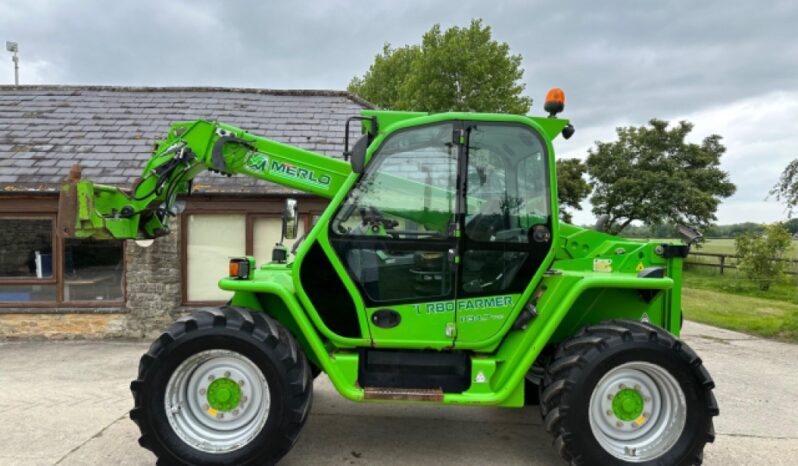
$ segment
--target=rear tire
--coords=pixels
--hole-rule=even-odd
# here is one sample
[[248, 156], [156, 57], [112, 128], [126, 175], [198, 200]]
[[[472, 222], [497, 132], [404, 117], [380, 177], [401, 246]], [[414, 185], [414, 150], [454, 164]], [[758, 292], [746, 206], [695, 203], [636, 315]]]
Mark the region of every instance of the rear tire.
[[293, 336], [279, 323], [263, 314], [229, 306], [218, 309], [200, 310], [174, 323], [151, 346], [140, 360], [138, 378], [130, 384], [135, 404], [129, 415], [141, 430], [140, 445], [152, 451], [158, 458], [158, 464], [225, 465], [274, 464], [288, 452], [296, 441], [309, 412], [312, 401], [312, 379], [309, 363]]
[[702, 464], [704, 444], [714, 441], [713, 417], [719, 412], [712, 390], [714, 383], [699, 358], [687, 345], [660, 328], [639, 322], [615, 320], [586, 328], [560, 345], [544, 376], [541, 395], [541, 410], [546, 428], [554, 437], [554, 446], [563, 459], [573, 465], [660, 465], [685, 465]]

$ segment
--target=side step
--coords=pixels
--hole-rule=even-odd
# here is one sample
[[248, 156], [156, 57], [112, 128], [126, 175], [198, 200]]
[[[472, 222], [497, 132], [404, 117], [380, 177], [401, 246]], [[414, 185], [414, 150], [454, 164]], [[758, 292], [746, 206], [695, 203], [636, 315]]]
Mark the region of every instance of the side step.
[[366, 400], [416, 401], [425, 402], [442, 402], [444, 395], [443, 391], [439, 389], [412, 389], [390, 388], [366, 387], [364, 390]]
[[[460, 393], [470, 388], [471, 372], [471, 359], [468, 353], [460, 351], [392, 350], [362, 349], [359, 358], [358, 383], [362, 387], [377, 387], [381, 390], [391, 390], [404, 397], [407, 393], [414, 397], [421, 393], [427, 396], [430, 390], [445, 393]], [[391, 399], [406, 399], [404, 398], [387, 398]]]

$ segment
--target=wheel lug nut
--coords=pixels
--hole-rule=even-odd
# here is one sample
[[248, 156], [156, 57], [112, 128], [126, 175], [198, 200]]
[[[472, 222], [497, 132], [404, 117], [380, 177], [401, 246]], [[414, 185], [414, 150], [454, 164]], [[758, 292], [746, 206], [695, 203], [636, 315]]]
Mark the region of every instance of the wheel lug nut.
[[245, 382], [243, 379], [241, 381], [240, 379], [238, 383], [240, 386], [244, 386]]
[[619, 387], [620, 390], [622, 390], [626, 388], [626, 385], [624, 384], [620, 384]]
[[650, 402], [651, 400], [651, 398], [649, 397], [645, 397], [644, 400], [646, 402]]
[[220, 419], [223, 419], [224, 417], [224, 413], [220, 412], [218, 415], [219, 420]]
[[612, 416], [613, 413], [612, 410], [607, 410], [606, 412], [607, 416]]
[[616, 424], [617, 427], [619, 428], [623, 427], [623, 423], [619, 421]]
[[248, 401], [248, 400], [247, 396], [244, 396], [241, 398], [241, 402], [244, 403]]
[[634, 389], [639, 392], [640, 390], [641, 392], [641, 386], [638, 384], [634, 386]]
[[230, 371], [226, 371], [224, 374], [225, 377], [229, 378], [231, 376], [231, 372]]
[[612, 394], [608, 394], [607, 397], [607, 399], [611, 401], [612, 399], [613, 401], [613, 396]]
[[199, 394], [202, 396], [206, 394], [206, 389], [203, 388], [199, 390]]
[[208, 378], [209, 381], [213, 381], [215, 380], [215, 376], [213, 375], [209, 375]]
[[643, 415], [643, 417], [648, 418], [650, 417], [650, 413], [648, 412], [644, 412]]
[[232, 411], [232, 413], [235, 417], [236, 416], [239, 414], [239, 410], [237, 409], [236, 409]]
[[204, 404], [203, 406], [203, 410], [207, 410], [206, 411], [209, 409], [209, 405], [208, 404]]

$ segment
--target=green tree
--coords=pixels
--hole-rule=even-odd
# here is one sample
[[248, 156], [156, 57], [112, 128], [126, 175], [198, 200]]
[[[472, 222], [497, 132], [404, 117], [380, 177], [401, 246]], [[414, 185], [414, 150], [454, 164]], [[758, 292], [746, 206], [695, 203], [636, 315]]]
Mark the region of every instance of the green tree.
[[738, 236], [735, 241], [736, 251], [739, 261], [739, 267], [749, 279], [756, 282], [760, 290], [767, 291], [772, 283], [782, 277], [783, 272], [786, 262], [780, 260], [791, 248], [791, 239], [790, 234], [783, 224], [777, 223], [765, 226], [764, 233], [745, 233]]
[[560, 210], [560, 216], [563, 221], [567, 223], [572, 223], [572, 214], [569, 209], [581, 210], [581, 201], [589, 195], [591, 190], [590, 184], [585, 180], [583, 176], [586, 172], [587, 168], [583, 162], [577, 159], [560, 159], [556, 162], [558, 193], [558, 199]]
[[531, 98], [522, 95], [525, 86], [521, 81], [524, 71], [521, 66], [522, 56], [510, 54], [509, 45], [492, 39], [490, 26], [483, 25], [481, 19], [473, 19], [468, 27], [452, 27], [445, 31], [437, 24], [424, 34], [420, 45], [409, 45], [399, 48], [393, 48], [387, 43], [363, 77], [354, 77], [348, 87], [349, 91], [381, 107], [397, 110], [412, 110], [432, 112], [456, 111], [493, 112], [524, 114], [530, 110]]
[[777, 200], [783, 201], [787, 205], [788, 213], [791, 215], [793, 211], [798, 205], [798, 158], [788, 164], [783, 171], [777, 184], [771, 189], [770, 194], [775, 196]]
[[668, 222], [688, 224], [704, 228], [716, 219], [715, 213], [721, 200], [732, 195], [736, 188], [729, 180], [728, 174], [720, 169], [720, 159], [725, 150], [718, 135], [707, 136], [700, 145], [684, 141], [694, 126], [685, 120], [670, 129], [667, 121], [651, 119], [648, 126], [617, 128], [618, 140], [613, 142], [597, 142], [596, 148], [590, 148], [586, 165], [595, 192], [591, 198], [595, 215], [608, 214], [607, 231], [618, 233], [637, 219], [648, 225], [664, 224]]
[[376, 56], [375, 60], [363, 77], [356, 77], [352, 79], [348, 87], [349, 91], [380, 107], [395, 110], [409, 110], [405, 105], [400, 103], [405, 98], [403, 94], [405, 85], [411, 72], [411, 66], [420, 53], [420, 49], [417, 45], [413, 46], [407, 45], [397, 49], [391, 48], [390, 44], [385, 44], [382, 53]]
[[[432, 112], [461, 111], [527, 114], [532, 102], [530, 98], [522, 95], [525, 87], [521, 81], [524, 72], [521, 55], [511, 55], [509, 45], [492, 40], [490, 27], [483, 24], [481, 20], [473, 19], [468, 27], [452, 27], [443, 32], [437, 23], [422, 37], [422, 43], [395, 48], [386, 43], [364, 76], [353, 78], [348, 87], [349, 91], [380, 107], [395, 110], [411, 110]], [[580, 209], [582, 200], [590, 194], [590, 185], [582, 178], [587, 168], [578, 160], [557, 160], [559, 202], [563, 220], [571, 222], [571, 214], [567, 209]]]

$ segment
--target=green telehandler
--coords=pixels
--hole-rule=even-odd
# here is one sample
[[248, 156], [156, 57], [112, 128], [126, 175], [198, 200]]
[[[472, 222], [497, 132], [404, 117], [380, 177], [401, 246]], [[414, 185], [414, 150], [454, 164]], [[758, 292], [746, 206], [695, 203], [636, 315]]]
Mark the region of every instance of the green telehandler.
[[[556, 88], [547, 95], [544, 117], [474, 113], [429, 113], [365, 110], [347, 120], [344, 160], [327, 157], [216, 122], [196, 121], [173, 124], [130, 191], [91, 183], [75, 166], [60, 190], [59, 233], [78, 238], [152, 239], [169, 233], [170, 220], [181, 212], [179, 195], [190, 194], [192, 178], [205, 171], [254, 177], [329, 199], [328, 207], [291, 252], [278, 243], [270, 263], [256, 264], [253, 257], [233, 258], [218, 287], [234, 293], [227, 306], [200, 309], [170, 325], [142, 357], [132, 389], [134, 406], [129, 415], [141, 430], [140, 445], [153, 451], [161, 464], [243, 465], [276, 463], [293, 447], [311, 409], [314, 376], [324, 372], [341, 395], [351, 401], [518, 407], [537, 403], [561, 458], [575, 465], [700, 464], [705, 444], [714, 440], [713, 419], [718, 413], [713, 381], [696, 353], [680, 340], [682, 263], [696, 235], [686, 228], [687, 241], [639, 241], [559, 222], [553, 138], [573, 135], [573, 125], [556, 115], [564, 108], [564, 94]], [[283, 238], [297, 237], [296, 201], [288, 199], [283, 216]], [[349, 123], [360, 125], [361, 137], [349, 147]]]

